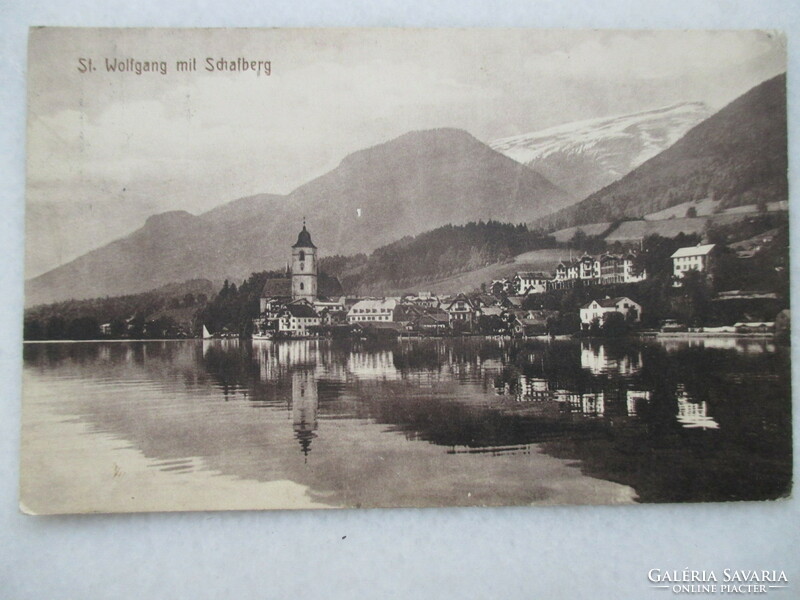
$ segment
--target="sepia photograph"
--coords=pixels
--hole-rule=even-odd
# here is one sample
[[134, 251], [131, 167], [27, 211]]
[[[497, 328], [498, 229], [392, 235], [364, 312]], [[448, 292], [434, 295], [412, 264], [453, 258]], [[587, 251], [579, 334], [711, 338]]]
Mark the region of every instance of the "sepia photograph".
[[786, 35], [768, 30], [325, 29], [137, 29], [34, 27], [28, 36], [24, 307], [19, 501], [30, 515], [224, 510], [472, 507], [750, 502], [784, 500], [793, 492]]

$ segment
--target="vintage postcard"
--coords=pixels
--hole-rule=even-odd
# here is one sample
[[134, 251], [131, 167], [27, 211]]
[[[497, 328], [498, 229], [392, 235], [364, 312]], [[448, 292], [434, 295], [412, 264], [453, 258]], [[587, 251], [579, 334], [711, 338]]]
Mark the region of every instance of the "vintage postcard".
[[786, 38], [773, 31], [603, 31], [348, 29], [32, 29], [29, 34], [25, 308], [20, 503], [31, 514], [192, 510], [475, 506], [753, 501], [786, 498], [792, 487], [786, 82]]

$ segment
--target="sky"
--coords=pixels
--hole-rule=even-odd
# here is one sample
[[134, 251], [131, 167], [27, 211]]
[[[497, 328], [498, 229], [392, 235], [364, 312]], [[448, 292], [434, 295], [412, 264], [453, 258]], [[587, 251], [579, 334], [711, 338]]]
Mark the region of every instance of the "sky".
[[[460, 127], [484, 142], [579, 120], [635, 112], [686, 101], [702, 101], [717, 110], [762, 81], [786, 70], [786, 39], [771, 31], [589, 31], [502, 29], [256, 30], [70, 29], [32, 29], [29, 37], [26, 245], [26, 278], [33, 277], [141, 227], [148, 216], [173, 209], [198, 214], [240, 197], [260, 193], [286, 193], [333, 168], [350, 152], [390, 140], [409, 131], [441, 127]], [[270, 62], [271, 73], [205, 71], [205, 58]], [[166, 61], [167, 73], [107, 72], [106, 60]], [[197, 58], [197, 72], [177, 72], [176, 61]], [[91, 58], [95, 71], [80, 72], [81, 59]]]

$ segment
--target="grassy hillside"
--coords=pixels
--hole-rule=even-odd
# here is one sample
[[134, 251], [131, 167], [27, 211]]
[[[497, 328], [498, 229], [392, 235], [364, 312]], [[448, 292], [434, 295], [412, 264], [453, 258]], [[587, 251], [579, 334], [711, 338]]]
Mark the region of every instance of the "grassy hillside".
[[420, 291], [428, 291], [438, 294], [453, 294], [481, 289], [481, 284], [487, 284], [493, 280], [509, 277], [520, 271], [553, 271], [560, 260], [569, 257], [569, 250], [548, 248], [524, 253], [502, 263], [495, 263], [476, 269], [459, 273], [451, 276], [420, 283], [416, 285], [391, 289], [386, 292], [387, 295], [398, 295]]

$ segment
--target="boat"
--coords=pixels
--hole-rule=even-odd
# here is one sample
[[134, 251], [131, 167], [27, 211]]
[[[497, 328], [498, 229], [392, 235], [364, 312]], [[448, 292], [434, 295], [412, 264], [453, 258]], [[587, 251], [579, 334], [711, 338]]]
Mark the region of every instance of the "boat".
[[275, 338], [275, 332], [267, 330], [263, 332], [254, 332], [251, 336], [253, 340], [271, 340]]
[[205, 325], [203, 325], [202, 330], [202, 338], [205, 339], [211, 339], [214, 337], [208, 330]]

